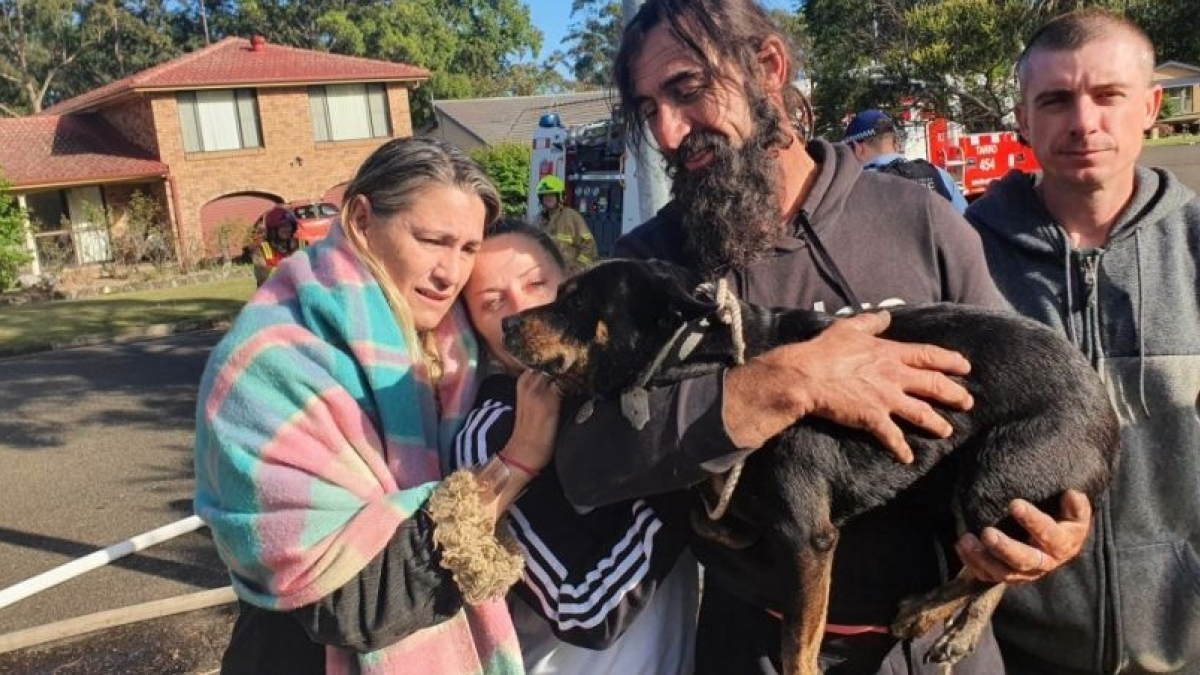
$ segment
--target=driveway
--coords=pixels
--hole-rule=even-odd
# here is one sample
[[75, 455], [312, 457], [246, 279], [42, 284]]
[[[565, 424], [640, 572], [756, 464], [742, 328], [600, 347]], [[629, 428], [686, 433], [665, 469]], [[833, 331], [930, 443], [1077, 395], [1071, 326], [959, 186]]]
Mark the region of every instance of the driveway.
[[[138, 343], [81, 348], [0, 360], [0, 467], [0, 587], [4, 587], [113, 543], [190, 515], [193, 486], [191, 462], [196, 390], [205, 361], [220, 334], [209, 331]], [[0, 634], [91, 613], [227, 585], [229, 581], [205, 531], [201, 530], [122, 560], [0, 610]]]

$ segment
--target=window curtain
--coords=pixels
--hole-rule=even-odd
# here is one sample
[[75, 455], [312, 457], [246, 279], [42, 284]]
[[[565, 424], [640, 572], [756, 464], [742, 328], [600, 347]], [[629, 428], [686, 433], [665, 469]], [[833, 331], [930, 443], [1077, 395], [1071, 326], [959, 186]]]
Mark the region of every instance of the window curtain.
[[196, 107], [205, 151], [214, 151], [238, 149], [242, 147], [240, 135], [238, 110], [235, 99], [235, 92], [231, 90], [221, 90], [217, 91], [196, 91]]

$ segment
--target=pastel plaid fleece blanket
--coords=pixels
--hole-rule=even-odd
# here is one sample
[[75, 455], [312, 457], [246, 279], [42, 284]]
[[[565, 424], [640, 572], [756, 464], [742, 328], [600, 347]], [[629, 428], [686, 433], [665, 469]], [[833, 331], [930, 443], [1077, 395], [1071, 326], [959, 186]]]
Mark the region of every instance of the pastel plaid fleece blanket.
[[[380, 288], [336, 225], [327, 240], [289, 258], [253, 297], [211, 356], [199, 390], [195, 455], [197, 514], [210, 526], [239, 598], [266, 609], [289, 610], [314, 602], [350, 581], [383, 549], [401, 523], [424, 505], [441, 477], [439, 457], [447, 452], [475, 391], [476, 344], [461, 309], [457, 307], [435, 332], [446, 370], [436, 392], [423, 365], [416, 364]], [[447, 674], [522, 672], [515, 634], [502, 600], [464, 608], [456, 617], [373, 653], [359, 655], [328, 647], [326, 672]]]

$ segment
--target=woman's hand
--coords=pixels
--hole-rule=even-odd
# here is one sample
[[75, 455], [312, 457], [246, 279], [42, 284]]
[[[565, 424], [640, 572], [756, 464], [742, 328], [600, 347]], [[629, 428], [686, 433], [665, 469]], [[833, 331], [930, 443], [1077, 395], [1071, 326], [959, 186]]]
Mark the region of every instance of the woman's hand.
[[525, 370], [518, 378], [513, 432], [502, 453], [507, 458], [514, 460], [514, 464], [539, 472], [548, 464], [553, 454], [562, 395], [551, 378], [543, 374]]

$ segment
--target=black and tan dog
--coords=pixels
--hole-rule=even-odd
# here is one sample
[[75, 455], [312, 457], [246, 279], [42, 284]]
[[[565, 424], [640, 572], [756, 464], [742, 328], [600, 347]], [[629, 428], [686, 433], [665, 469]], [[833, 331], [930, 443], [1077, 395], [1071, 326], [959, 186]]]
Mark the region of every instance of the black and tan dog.
[[[973, 366], [965, 385], [976, 401], [971, 412], [942, 410], [956, 431], [946, 440], [909, 433], [916, 461], [901, 466], [868, 435], [818, 420], [798, 422], [746, 460], [726, 514], [718, 521], [693, 520], [700, 534], [737, 548], [760, 536], [778, 556], [775, 568], [787, 575], [782, 654], [785, 673], [817, 674], [819, 645], [824, 629], [833, 556], [841, 524], [909, 489], [930, 490], [964, 531], [976, 532], [993, 525], [1020, 536], [1008, 513], [1008, 504], [1018, 496], [1054, 513], [1065, 489], [1078, 489], [1094, 499], [1108, 484], [1119, 446], [1117, 420], [1098, 378], [1077, 350], [1042, 325], [1013, 315], [955, 305], [896, 307], [885, 338], [941, 345], [964, 354]], [[746, 359], [780, 344], [810, 339], [831, 323], [832, 317], [814, 312], [769, 310], [739, 303], [740, 325], [726, 326], [717, 316], [730, 308], [717, 306], [711, 285], [697, 286], [682, 268], [655, 262], [609, 261], [564, 283], [556, 302], [505, 320], [505, 346], [519, 360], [556, 378], [566, 390], [588, 397], [618, 397], [634, 425], [646, 412], [643, 388], [677, 381], [734, 364], [735, 346], [744, 347]], [[899, 636], [917, 637], [945, 619], [949, 628], [925, 657], [949, 667], [971, 651], [1004, 590], [1004, 585], [986, 585], [961, 575], [941, 588], [905, 603], [892, 628]]]

